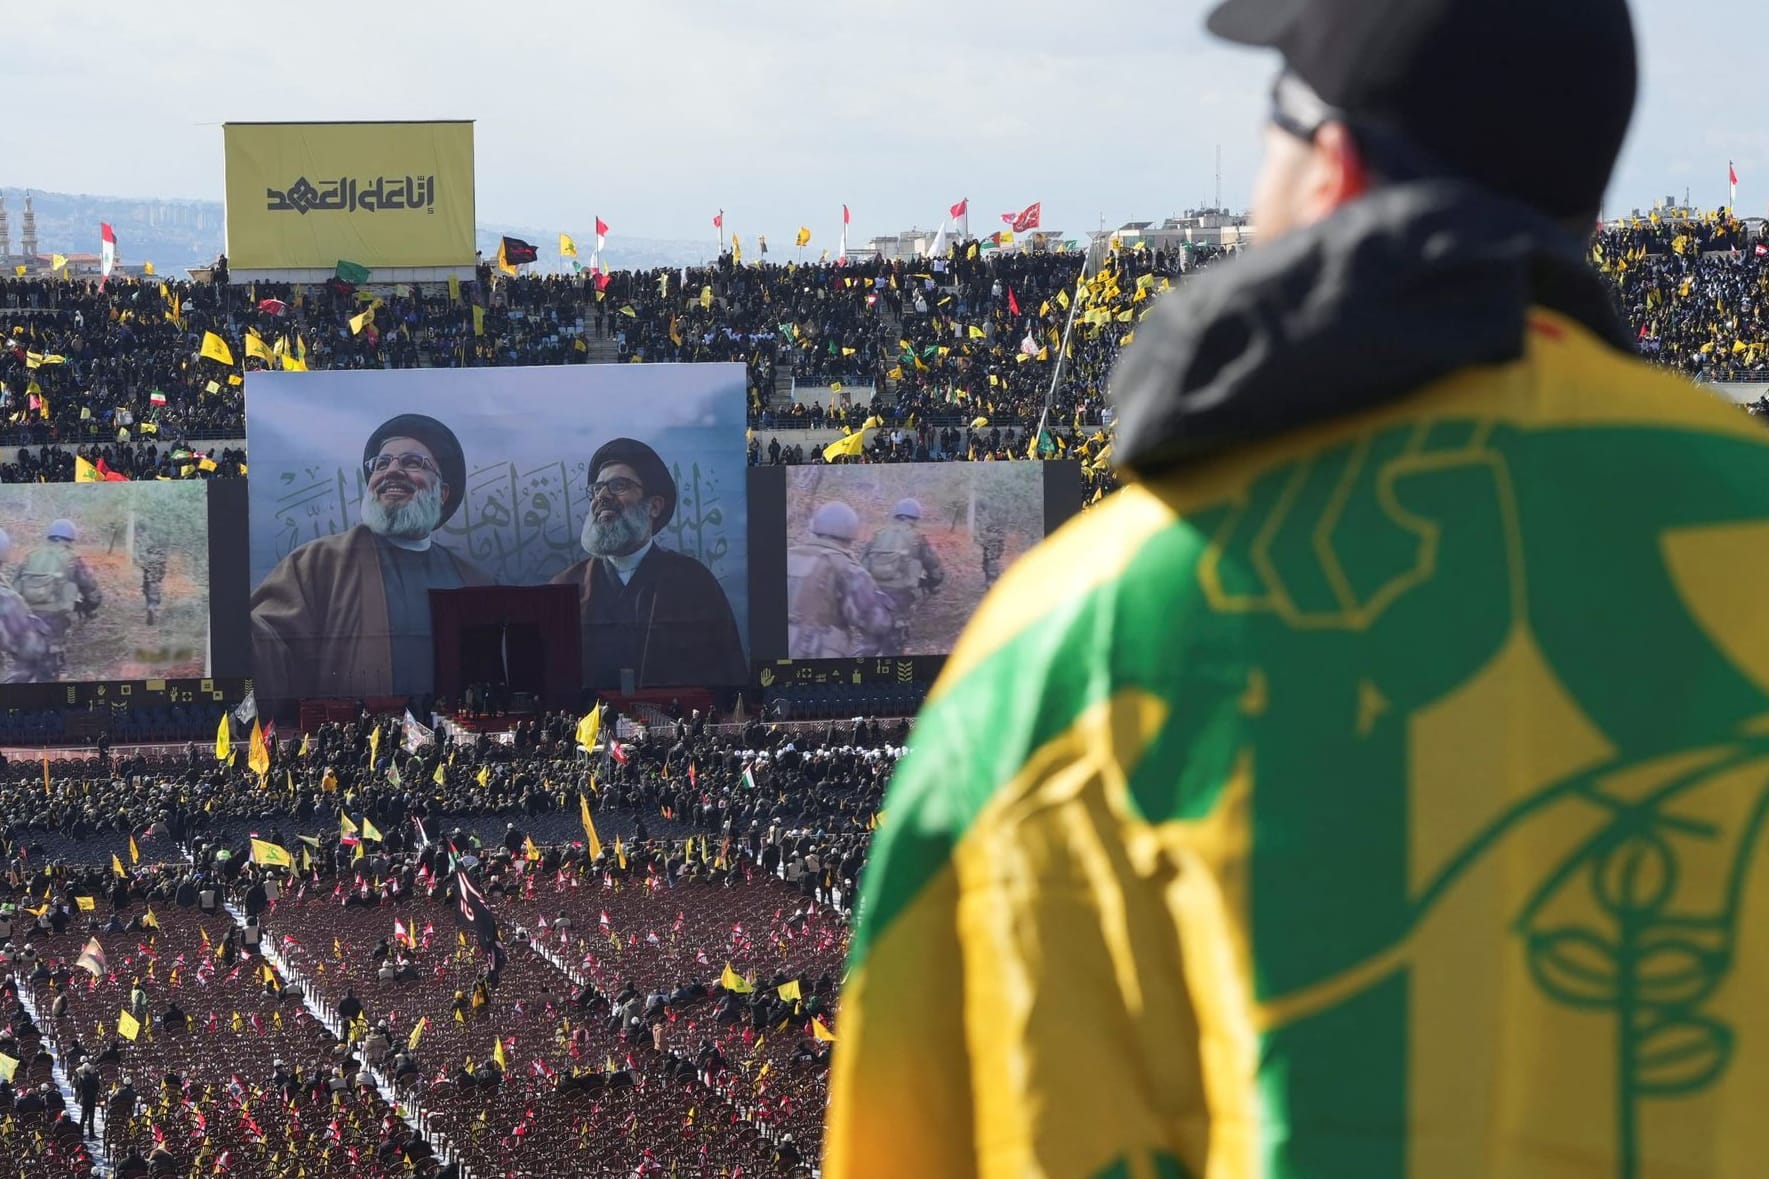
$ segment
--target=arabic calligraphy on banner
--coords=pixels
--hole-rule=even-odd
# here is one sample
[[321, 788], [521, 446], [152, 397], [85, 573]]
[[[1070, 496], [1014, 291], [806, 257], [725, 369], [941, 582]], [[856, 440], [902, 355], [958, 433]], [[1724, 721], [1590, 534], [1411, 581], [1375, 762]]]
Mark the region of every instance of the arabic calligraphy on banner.
[[267, 188], [267, 210], [273, 212], [291, 211], [304, 215], [311, 211], [369, 212], [402, 210], [435, 213], [435, 176], [401, 177], [378, 176], [371, 181], [352, 178], [323, 180], [316, 186], [303, 175], [285, 189]]
[[375, 270], [396, 267], [465, 266], [474, 263], [473, 123], [467, 122], [389, 123], [225, 124], [227, 254], [234, 271], [313, 269], [331, 270], [343, 259]]
[[[436, 534], [437, 542], [467, 557], [495, 583], [509, 585], [541, 584], [585, 556], [578, 539], [588, 506], [586, 460], [548, 462], [531, 468], [515, 462], [492, 463], [468, 471], [466, 503]], [[345, 531], [359, 522], [359, 508], [365, 481], [359, 466], [311, 466], [282, 474], [273, 512], [275, 558], [280, 559], [305, 542]], [[671, 467], [679, 492], [674, 516], [657, 539], [668, 548], [697, 558], [717, 579], [729, 573], [730, 539], [725, 528], [727, 499], [718, 479], [696, 463]]]

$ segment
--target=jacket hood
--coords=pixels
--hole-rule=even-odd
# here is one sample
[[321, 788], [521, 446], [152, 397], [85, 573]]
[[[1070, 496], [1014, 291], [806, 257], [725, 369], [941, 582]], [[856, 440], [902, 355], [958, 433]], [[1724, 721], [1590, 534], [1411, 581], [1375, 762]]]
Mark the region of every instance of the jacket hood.
[[1456, 182], [1432, 181], [1381, 189], [1312, 225], [1189, 282], [1157, 304], [1118, 363], [1110, 388], [1118, 411], [1114, 453], [1119, 466], [1143, 476], [1243, 444], [1394, 400], [1462, 368], [1511, 362], [1523, 355], [1528, 308], [1538, 305], [1568, 315], [1621, 349], [1633, 347], [1608, 291], [1572, 235], [1535, 211]]

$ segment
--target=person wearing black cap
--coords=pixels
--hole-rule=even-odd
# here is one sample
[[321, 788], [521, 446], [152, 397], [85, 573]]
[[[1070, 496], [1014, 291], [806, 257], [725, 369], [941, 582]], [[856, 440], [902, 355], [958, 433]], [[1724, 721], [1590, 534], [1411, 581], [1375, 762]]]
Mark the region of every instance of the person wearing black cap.
[[281, 700], [320, 696], [421, 695], [431, 690], [433, 679], [429, 590], [486, 584], [488, 580], [469, 560], [433, 542], [433, 533], [459, 509], [465, 492], [466, 464], [460, 441], [446, 425], [427, 415], [408, 413], [387, 420], [370, 435], [363, 450], [360, 523], [344, 532], [310, 541], [287, 555], [258, 586], [251, 599], [255, 689], [260, 699]]
[[622, 669], [632, 669], [636, 688], [688, 684], [727, 685], [745, 683], [748, 676], [739, 632], [728, 599], [715, 577], [697, 559], [664, 547], [655, 539], [674, 515], [678, 489], [665, 463], [649, 445], [630, 438], [616, 438], [599, 447], [589, 465], [590, 502], [579, 540], [588, 557], [555, 576], [554, 582], [579, 588], [583, 672], [586, 688], [620, 689]]
[[866, 865], [833, 1065], [823, 1173], [828, 1179], [907, 1175], [1260, 1175], [1339, 1179], [1758, 1175], [1769, 1030], [1753, 981], [1769, 976], [1769, 940], [1747, 915], [1769, 904], [1769, 876], [1757, 863], [1768, 806], [1769, 616], [1755, 596], [1769, 562], [1769, 436], [1748, 415], [1636, 359], [1586, 247], [1634, 103], [1637, 58], [1625, 0], [1228, 0], [1209, 19], [1218, 34], [1281, 51], [1254, 208], [1257, 248], [1184, 283], [1142, 319], [1111, 380], [1122, 491], [1057, 532], [1003, 575], [949, 658], [888, 789]]

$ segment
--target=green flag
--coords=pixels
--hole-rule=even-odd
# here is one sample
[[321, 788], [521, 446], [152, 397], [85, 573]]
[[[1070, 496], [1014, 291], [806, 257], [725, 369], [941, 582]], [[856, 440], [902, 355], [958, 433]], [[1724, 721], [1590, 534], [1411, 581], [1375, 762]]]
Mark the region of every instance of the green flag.
[[357, 263], [341, 259], [336, 264], [335, 277], [341, 281], [355, 285], [365, 283], [369, 280], [371, 273], [370, 269]]

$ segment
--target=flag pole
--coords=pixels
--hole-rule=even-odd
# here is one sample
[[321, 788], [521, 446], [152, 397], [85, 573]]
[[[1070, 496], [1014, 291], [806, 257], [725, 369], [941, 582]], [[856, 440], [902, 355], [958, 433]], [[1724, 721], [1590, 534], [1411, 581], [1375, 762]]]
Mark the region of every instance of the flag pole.
[[[1078, 295], [1071, 298], [1067, 320], [1055, 366], [1034, 437], [1034, 447], [1046, 429], [1054, 398], [1064, 371], [1073, 329], [1081, 299]], [[1083, 260], [1079, 278], [1082, 282], [1086, 281], [1092, 250], [1083, 251]]]

